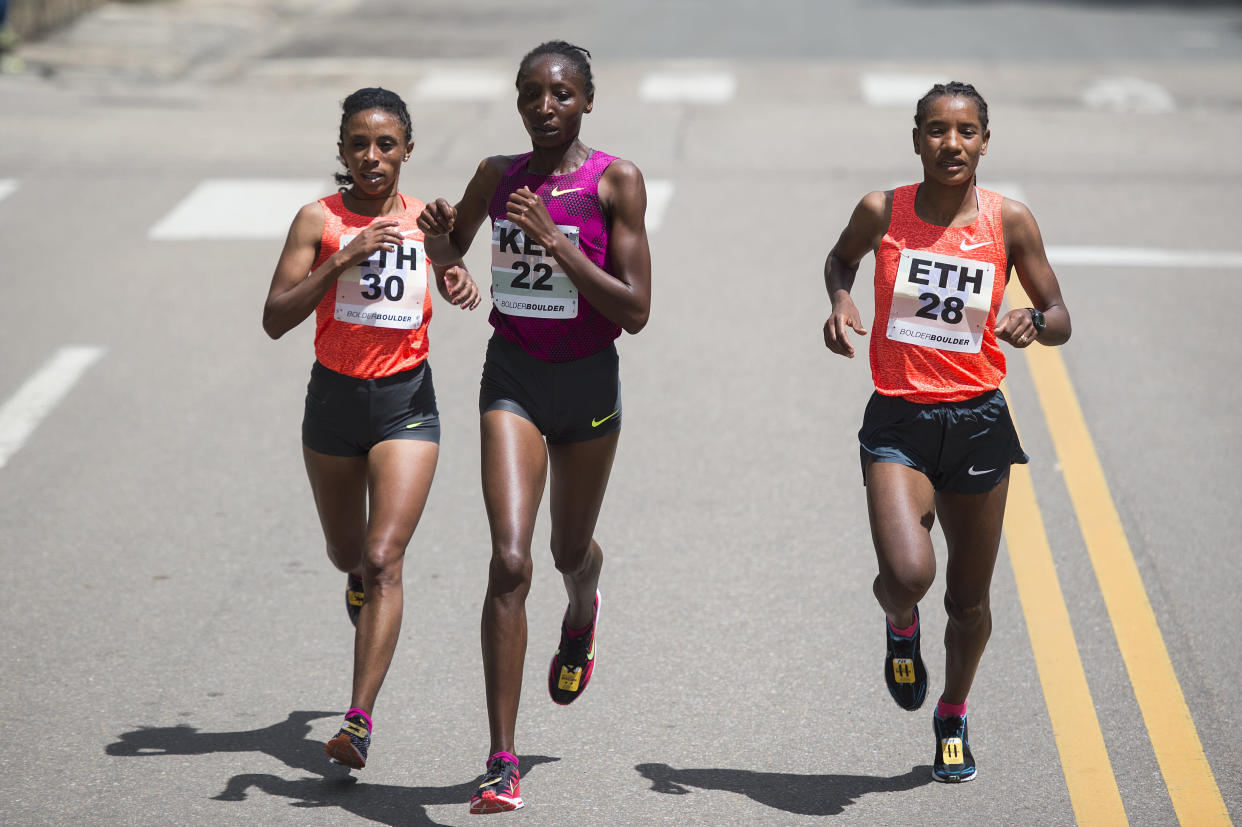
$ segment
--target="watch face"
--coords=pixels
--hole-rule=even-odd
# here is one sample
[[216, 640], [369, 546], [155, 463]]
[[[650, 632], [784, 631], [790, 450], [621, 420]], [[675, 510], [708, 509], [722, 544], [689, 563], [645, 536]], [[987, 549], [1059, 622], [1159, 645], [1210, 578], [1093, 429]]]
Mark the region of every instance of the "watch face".
[[1033, 310], [1032, 313], [1032, 323], [1038, 333], [1044, 331], [1046, 324], [1045, 316], [1041, 311]]

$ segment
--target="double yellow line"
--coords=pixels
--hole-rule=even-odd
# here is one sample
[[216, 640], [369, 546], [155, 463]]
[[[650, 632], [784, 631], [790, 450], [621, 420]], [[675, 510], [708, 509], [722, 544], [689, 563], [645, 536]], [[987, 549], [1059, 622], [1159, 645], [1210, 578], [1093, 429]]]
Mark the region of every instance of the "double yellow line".
[[[1034, 347], [1025, 350], [1032, 377], [1127, 672], [1178, 820], [1183, 825], [1231, 825], [1229, 815], [1205, 755], [1167, 651], [1062, 358], [1054, 348]], [[1005, 536], [1065, 779], [1077, 822], [1086, 825], [1128, 823], [1089, 690], [1027, 466], [1014, 465], [1011, 472]], [[1030, 305], [1016, 278], [1011, 280], [1006, 294], [1011, 308]]]

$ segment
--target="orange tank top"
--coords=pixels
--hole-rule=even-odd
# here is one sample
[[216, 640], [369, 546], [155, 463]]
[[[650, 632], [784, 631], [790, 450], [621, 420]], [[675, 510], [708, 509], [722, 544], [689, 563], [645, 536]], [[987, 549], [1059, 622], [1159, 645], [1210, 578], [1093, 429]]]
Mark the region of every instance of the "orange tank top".
[[1006, 373], [1006, 361], [993, 332], [1006, 285], [1008, 269], [1002, 226], [1003, 195], [977, 188], [978, 218], [967, 227], [942, 227], [926, 223], [916, 216], [913, 203], [919, 185], [898, 187], [893, 193], [891, 221], [877, 252], [874, 283], [875, 313], [869, 350], [874, 383], [878, 393], [920, 403], [958, 402], [997, 388]]
[[[423, 249], [424, 236], [415, 223], [424, 206], [420, 201], [401, 195], [405, 210], [389, 217], [399, 219], [399, 229], [407, 240], [398, 251], [378, 251], [368, 260], [346, 269], [316, 307], [315, 353], [318, 361], [335, 372], [367, 379], [383, 377], [416, 367], [428, 357], [427, 327], [433, 311], [429, 287], [429, 265]], [[317, 268], [377, 218], [354, 213], [345, 208], [341, 193], [320, 200], [325, 218], [319, 253], [312, 268]]]

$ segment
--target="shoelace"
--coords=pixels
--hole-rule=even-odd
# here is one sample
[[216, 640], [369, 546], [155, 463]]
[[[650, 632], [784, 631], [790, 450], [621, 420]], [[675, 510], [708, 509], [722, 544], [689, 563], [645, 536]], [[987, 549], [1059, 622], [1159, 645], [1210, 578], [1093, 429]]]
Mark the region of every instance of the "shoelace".
[[479, 787], [490, 785], [491, 789], [501, 791], [507, 794], [511, 785], [504, 782], [508, 773], [509, 765], [501, 759], [497, 759], [488, 765], [483, 781]]
[[569, 638], [566, 633], [566, 644], [563, 648], [561, 654], [562, 665], [575, 666], [585, 666], [590, 645], [592, 632], [590, 630], [575, 638]]

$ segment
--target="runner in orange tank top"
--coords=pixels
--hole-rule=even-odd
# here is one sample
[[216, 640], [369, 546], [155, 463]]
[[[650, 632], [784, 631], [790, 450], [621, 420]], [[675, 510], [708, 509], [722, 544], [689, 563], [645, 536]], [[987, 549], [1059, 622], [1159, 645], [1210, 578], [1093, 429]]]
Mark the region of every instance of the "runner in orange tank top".
[[468, 310], [480, 304], [479, 291], [463, 266], [429, 269], [416, 221], [424, 205], [398, 192], [400, 170], [413, 148], [411, 119], [402, 99], [388, 90], [367, 87], [345, 99], [337, 149], [348, 173], [337, 173], [341, 193], [303, 206], [295, 216], [272, 279], [263, 314], [264, 331], [276, 339], [316, 313], [315, 352], [302, 427], [304, 460], [331, 562], [347, 575], [346, 609], [355, 627], [351, 705], [339, 732], [324, 748], [331, 760], [359, 769], [365, 766], [370, 742], [373, 707], [397, 643], [403, 608], [402, 560], [426, 502], [438, 456], [439, 422], [427, 353], [426, 328], [431, 315], [429, 275], [445, 300]]
[[[1020, 349], [1034, 344], [1061, 345], [1071, 336], [1070, 318], [1033, 217], [1025, 205], [975, 187], [975, 170], [989, 143], [987, 104], [972, 85], [954, 83], [934, 86], [917, 104], [913, 142], [923, 166], [922, 184], [869, 194], [860, 201], [825, 264], [825, 280], [833, 309], [824, 327], [825, 344], [832, 352], [852, 358], [855, 352], [847, 331], [867, 335], [850, 293], [860, 261], [869, 252], [876, 253], [875, 315], [870, 350], [875, 389], [858, 436], [869, 514], [879, 571], [872, 588], [887, 618], [884, 676], [889, 693], [903, 709], [918, 709], [925, 699], [928, 677], [921, 655], [918, 603], [932, 586], [936, 565], [930, 531], [938, 516], [948, 547], [946, 582], [945, 683], [933, 716], [935, 747], [932, 778], [945, 782], [969, 781], [977, 774], [966, 728], [966, 699], [991, 630], [989, 590], [1000, 540], [1011, 463], [1027, 462], [998, 386], [1006, 370], [1000, 341]], [[1000, 313], [1004, 287], [1012, 266], [1035, 306]]]

